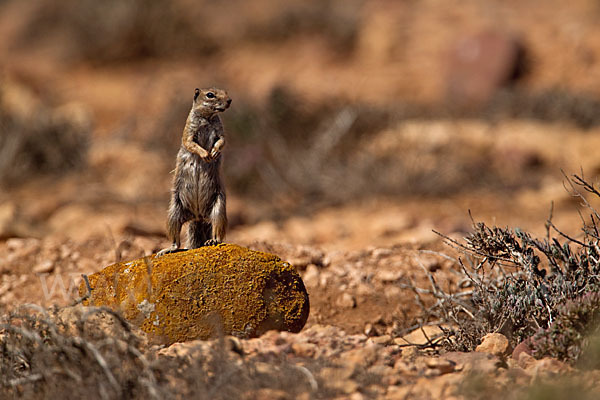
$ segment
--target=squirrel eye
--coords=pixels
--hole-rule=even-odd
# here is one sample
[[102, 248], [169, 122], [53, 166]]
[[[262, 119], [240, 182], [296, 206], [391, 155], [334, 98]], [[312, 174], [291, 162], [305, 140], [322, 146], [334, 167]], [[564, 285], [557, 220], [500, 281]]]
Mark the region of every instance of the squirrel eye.
[[211, 92], [208, 92], [206, 95], [206, 97], [210, 99], [215, 97], [215, 94]]

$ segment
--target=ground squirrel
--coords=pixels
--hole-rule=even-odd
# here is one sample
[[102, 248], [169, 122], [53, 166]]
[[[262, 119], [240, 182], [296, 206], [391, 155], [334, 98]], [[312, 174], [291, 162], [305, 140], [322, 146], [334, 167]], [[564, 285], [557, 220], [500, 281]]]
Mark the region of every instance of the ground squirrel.
[[158, 252], [158, 256], [181, 249], [180, 233], [183, 224], [189, 221], [188, 232], [188, 248], [196, 248], [206, 245], [218, 244], [224, 240], [227, 224], [225, 191], [220, 175], [221, 151], [225, 143], [223, 126], [218, 113], [226, 110], [231, 105], [231, 100], [225, 91], [217, 88], [195, 89], [192, 107], [187, 119], [182, 138], [182, 144], [177, 155], [175, 173], [172, 192], [168, 213], [167, 234], [173, 245]]

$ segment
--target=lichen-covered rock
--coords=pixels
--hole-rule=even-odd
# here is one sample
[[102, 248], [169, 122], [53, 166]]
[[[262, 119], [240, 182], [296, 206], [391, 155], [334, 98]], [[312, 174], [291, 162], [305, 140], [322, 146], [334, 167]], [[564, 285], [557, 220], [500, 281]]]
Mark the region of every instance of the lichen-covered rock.
[[[147, 333], [153, 342], [169, 344], [194, 339], [206, 339], [223, 333], [243, 337], [255, 337], [269, 330], [300, 331], [308, 318], [309, 310], [308, 294], [300, 277], [292, 266], [275, 255], [251, 250], [233, 244], [222, 244], [157, 257], [153, 256], [112, 265], [88, 277], [92, 294], [83, 304], [98, 306], [107, 306], [121, 311], [124, 316]], [[83, 281], [78, 291], [83, 297], [88, 291]]]

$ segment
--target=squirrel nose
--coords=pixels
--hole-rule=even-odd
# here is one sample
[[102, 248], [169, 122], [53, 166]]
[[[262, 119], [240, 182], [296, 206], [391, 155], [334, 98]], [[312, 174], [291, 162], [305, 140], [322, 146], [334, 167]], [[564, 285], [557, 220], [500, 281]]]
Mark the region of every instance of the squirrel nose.
[[232, 99], [229, 98], [227, 101], [227, 105], [229, 106], [231, 104], [232, 100]]

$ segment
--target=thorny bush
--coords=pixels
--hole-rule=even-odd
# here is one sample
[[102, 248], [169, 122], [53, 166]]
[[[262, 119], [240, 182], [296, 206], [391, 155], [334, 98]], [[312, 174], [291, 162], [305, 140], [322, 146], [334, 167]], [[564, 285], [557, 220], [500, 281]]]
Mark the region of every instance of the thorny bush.
[[[45, 309], [36, 305], [24, 305], [9, 314], [0, 309], [0, 398], [41, 399], [68, 398], [105, 399], [212, 399], [264, 398], [261, 391], [285, 392], [287, 398], [298, 398], [305, 392], [316, 398], [329, 398], [341, 394], [338, 388], [328, 386], [320, 372], [326, 366], [334, 366], [329, 360], [301, 358], [290, 359], [284, 355], [261, 354], [256, 357], [247, 357], [239, 340], [231, 337], [220, 337], [210, 341], [186, 342], [185, 349], [161, 352], [161, 346], [150, 345], [142, 332], [133, 327], [116, 311], [102, 307], [70, 307]], [[360, 370], [359, 376], [365, 386], [381, 380], [380, 376]]]
[[600, 319], [600, 238], [599, 229], [600, 215], [585, 198], [583, 191], [600, 198], [600, 190], [580, 176], [574, 175], [566, 178], [573, 194], [579, 197], [590, 212], [589, 221], [583, 221], [581, 238], [574, 238], [562, 232], [553, 224], [551, 215], [546, 224], [547, 232], [546, 238], [539, 239], [522, 230], [487, 226], [482, 222], [474, 223], [474, 231], [466, 237], [464, 244], [444, 236], [448, 243], [462, 252], [466, 257], [459, 259], [463, 281], [458, 285], [465, 290], [459, 293], [448, 294], [435, 287], [431, 293], [439, 299], [432, 311], [434, 317], [458, 327], [446, 334], [446, 345], [453, 349], [466, 351], [474, 349], [486, 333], [499, 332], [507, 336], [513, 346], [525, 340], [536, 357], [551, 356], [572, 362], [577, 361], [590, 336], [597, 333]]

